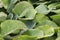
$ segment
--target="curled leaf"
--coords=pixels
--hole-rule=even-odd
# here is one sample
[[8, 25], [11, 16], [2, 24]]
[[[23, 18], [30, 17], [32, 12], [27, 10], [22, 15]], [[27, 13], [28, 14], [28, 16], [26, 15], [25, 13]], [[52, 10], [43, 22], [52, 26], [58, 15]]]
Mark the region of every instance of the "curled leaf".
[[[34, 10], [33, 6], [28, 2], [24, 1], [22, 2], [21, 2], [17, 4], [16, 5], [12, 11], [14, 12], [14, 14], [18, 15], [20, 20], [29, 20], [34, 18], [36, 14], [36, 10]], [[24, 17], [25, 17], [25, 18], [24, 19]]]
[[18, 29], [23, 29], [27, 28], [25, 24], [23, 22], [16, 20], [7, 20], [1, 23], [1, 31], [0, 35], [5, 36], [17, 30]]
[[20, 16], [22, 15], [20, 14], [22, 14], [24, 15], [25, 13], [24, 14], [22, 13], [26, 10], [29, 9], [33, 9], [33, 6], [28, 2], [25, 1], [21, 2], [17, 4], [16, 5], [13, 9], [12, 12], [13, 10], [14, 14], [16, 14]]

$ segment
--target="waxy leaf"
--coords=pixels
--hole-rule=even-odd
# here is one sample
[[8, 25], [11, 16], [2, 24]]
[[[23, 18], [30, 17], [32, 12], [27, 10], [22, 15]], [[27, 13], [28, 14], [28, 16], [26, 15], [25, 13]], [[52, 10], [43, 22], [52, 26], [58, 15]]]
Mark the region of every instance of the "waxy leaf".
[[41, 38], [52, 36], [54, 33], [54, 28], [49, 26], [40, 26], [34, 29], [31, 29], [25, 32], [24, 34], [27, 35], [37, 37], [38, 39]]
[[[13, 10], [14, 14], [18, 15], [20, 17], [18, 18], [24, 20], [33, 19], [34, 18], [36, 14], [36, 10], [34, 10], [33, 6], [29, 3], [25, 1], [18, 3]], [[26, 18], [21, 18], [24, 17]]]
[[34, 18], [36, 14], [36, 10], [32, 9], [29, 9], [26, 13], [25, 17], [28, 18], [34, 19], [32, 18]]
[[33, 9], [33, 6], [28, 2], [25, 1], [21, 2], [17, 4], [16, 5], [13, 10], [14, 14], [16, 14], [22, 17], [21, 15], [24, 14], [22, 15], [26, 14], [23, 12], [26, 12], [27, 9]]
[[0, 40], [60, 40], [60, 0], [0, 0]]
[[34, 19], [35, 15], [36, 15], [36, 11], [33, 9], [30, 9], [26, 10], [26, 13], [24, 17], [26, 18], [20, 18], [23, 14], [24, 15], [23, 13], [20, 17], [19, 15], [19, 19], [22, 20], [29, 20]]
[[25, 35], [20, 35], [22, 36], [17, 36], [12, 39], [14, 40], [37, 40], [36, 37]]
[[37, 12], [37, 13], [42, 14], [47, 14], [51, 11], [49, 10], [48, 10], [46, 5], [40, 4], [42, 5], [40, 5], [35, 8]]
[[0, 34], [0, 35], [5, 36], [17, 30], [18, 29], [27, 29], [24, 23], [20, 21], [16, 20], [7, 20], [1, 23], [1, 30], [2, 30]]

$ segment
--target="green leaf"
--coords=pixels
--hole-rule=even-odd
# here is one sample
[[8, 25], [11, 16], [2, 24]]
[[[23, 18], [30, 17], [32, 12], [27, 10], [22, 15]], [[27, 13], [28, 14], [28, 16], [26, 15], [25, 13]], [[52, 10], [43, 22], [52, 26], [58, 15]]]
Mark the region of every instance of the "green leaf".
[[20, 0], [12, 0], [10, 1], [13, 5], [14, 4], [18, 1]]
[[13, 35], [18, 34], [22, 31], [18, 29], [13, 32], [12, 33]]
[[0, 22], [3, 21], [5, 21], [7, 17], [7, 14], [3, 13], [5, 12], [0, 12]]
[[38, 2], [40, 0], [28, 0], [28, 2], [33, 3], [31, 4]]
[[60, 37], [60, 28], [57, 32], [57, 37]]
[[56, 15], [51, 16], [51, 17], [56, 24], [60, 25], [60, 14]]
[[55, 40], [60, 40], [60, 37], [59, 37]]
[[36, 15], [34, 20], [39, 23], [42, 21], [48, 20], [48, 17], [42, 14], [38, 14]]
[[[4, 40], [4, 39], [0, 34], [0, 40]], [[1, 30], [0, 32], [1, 34]]]
[[[14, 14], [18, 15], [19, 17], [19, 19], [24, 20], [29, 20], [34, 18], [36, 14], [36, 10], [34, 10], [33, 6], [28, 2], [24, 1], [19, 3], [18, 3], [13, 10]], [[23, 18], [24, 17], [26, 18]]]
[[[11, 2], [11, 4], [15, 4], [18, 0], [2, 0], [3, 4], [4, 4], [4, 8], [7, 9], [10, 4]], [[10, 5], [10, 7], [11, 7], [11, 6]]]
[[45, 0], [38, 0], [41, 1], [47, 1]]
[[0, 37], [0, 40], [4, 40], [4, 39]]
[[4, 7], [5, 8], [7, 9], [8, 5], [10, 1], [8, 0], [2, 0]]
[[6, 40], [11, 40], [13, 38], [9, 35], [8, 35], [3, 38]]
[[25, 13], [27, 9], [33, 9], [33, 7], [29, 2], [23, 1], [17, 4], [16, 5], [12, 11], [15, 13], [13, 14], [16, 14], [22, 17], [21, 15], [24, 14], [23, 17], [25, 15], [24, 11]]
[[25, 35], [20, 35], [22, 36], [17, 36], [12, 39], [14, 40], [37, 40], [36, 37]]
[[33, 36], [38, 38], [42, 38], [43, 34], [44, 35], [42, 30], [36, 29], [31, 29], [27, 30], [24, 34], [26, 35]]
[[25, 17], [28, 18], [34, 19], [33, 18], [35, 17], [36, 13], [37, 12], [33, 9], [29, 9], [26, 13]]
[[47, 37], [42, 40], [55, 40], [57, 38], [54, 36], [50, 37]]
[[13, 15], [14, 14], [10, 13], [9, 12], [8, 19], [13, 19]]
[[60, 14], [60, 9], [56, 10], [52, 10], [52, 12], [59, 14]]
[[7, 8], [7, 12], [10, 13], [12, 12], [12, 10], [14, 7], [17, 1], [20, 1], [18, 0], [11, 0]]
[[0, 8], [4, 7], [3, 6], [3, 2], [0, 0]]
[[[27, 11], [26, 9], [26, 13], [25, 16], [22, 12], [21, 16], [19, 16], [19, 19], [22, 20], [30, 20], [34, 19], [35, 15], [36, 15], [36, 11], [33, 9], [28, 9]], [[20, 18], [23, 14], [24, 16], [26, 18]], [[24, 11], [24, 13], [25, 13], [25, 12]]]
[[31, 29], [35, 27], [36, 23], [35, 21], [30, 21], [32, 20], [24, 22], [29, 29]]
[[59, 2], [57, 3], [53, 3], [49, 5], [48, 6], [49, 9], [55, 9], [60, 8], [60, 3]]
[[34, 29], [39, 29], [43, 31], [43, 35], [45, 36], [42, 37], [48, 37], [54, 35], [54, 28], [52, 26], [47, 25], [43, 26], [39, 26]]
[[46, 5], [40, 4], [42, 5], [40, 5], [35, 8], [37, 12], [37, 13], [42, 14], [47, 14], [51, 11], [49, 10], [48, 10]]
[[27, 29], [26, 25], [22, 22], [17, 20], [7, 20], [1, 23], [1, 31], [0, 35], [5, 36], [17, 30], [18, 29]]
[[37, 26], [42, 26], [46, 25], [56, 28], [58, 27], [58, 25], [52, 21], [48, 20], [43, 20], [45, 21], [41, 21], [38, 25], [37, 23]]
[[47, 37], [52, 36], [54, 33], [54, 28], [49, 26], [40, 26], [34, 29], [30, 29], [23, 34], [27, 35], [37, 37], [37, 39]]

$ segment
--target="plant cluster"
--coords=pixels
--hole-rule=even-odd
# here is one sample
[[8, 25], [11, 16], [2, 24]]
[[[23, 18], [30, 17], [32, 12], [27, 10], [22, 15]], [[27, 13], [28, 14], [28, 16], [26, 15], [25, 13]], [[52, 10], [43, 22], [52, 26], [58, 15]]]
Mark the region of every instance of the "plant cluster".
[[0, 0], [0, 40], [60, 40], [60, 0]]

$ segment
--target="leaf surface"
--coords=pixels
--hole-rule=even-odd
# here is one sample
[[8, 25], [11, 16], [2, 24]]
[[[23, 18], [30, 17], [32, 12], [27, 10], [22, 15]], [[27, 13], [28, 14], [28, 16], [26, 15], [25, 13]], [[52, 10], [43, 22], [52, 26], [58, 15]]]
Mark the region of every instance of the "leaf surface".
[[18, 29], [23, 29], [27, 28], [25, 24], [23, 22], [16, 20], [7, 20], [1, 23], [1, 31], [0, 35], [5, 36], [17, 30]]

